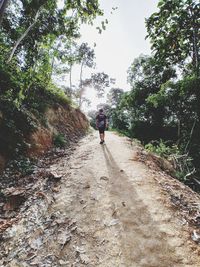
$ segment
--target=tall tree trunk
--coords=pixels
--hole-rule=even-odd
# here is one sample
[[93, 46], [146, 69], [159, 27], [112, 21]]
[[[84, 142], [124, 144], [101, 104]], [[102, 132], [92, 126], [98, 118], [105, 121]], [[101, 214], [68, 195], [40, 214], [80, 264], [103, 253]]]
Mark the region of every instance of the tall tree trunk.
[[178, 136], [178, 140], [180, 140], [181, 130], [181, 122], [179, 118], [178, 120], [178, 125], [177, 123], [178, 127], [178, 130], [177, 134]]
[[198, 15], [195, 14], [195, 12], [192, 7], [189, 9], [190, 11], [191, 18], [193, 30], [193, 60], [194, 70], [198, 78], [200, 74], [199, 72], [200, 66], [199, 50], [198, 43], [199, 30], [197, 26], [197, 22], [199, 18]]
[[1, 0], [0, 5], [0, 25], [1, 25], [3, 18], [3, 16], [5, 12], [5, 10], [9, 2], [9, 0]]
[[188, 142], [187, 143], [185, 149], [185, 153], [189, 152], [187, 151], [188, 149], [188, 147], [191, 141], [194, 130], [197, 120], [198, 119], [195, 119], [193, 124], [191, 130]]
[[27, 29], [20, 37], [16, 42], [13, 48], [7, 61], [8, 64], [12, 59], [15, 52], [17, 48], [21, 42], [27, 35], [29, 32], [33, 27], [36, 23], [39, 16], [39, 10], [38, 10], [35, 17], [33, 22]]
[[72, 68], [73, 64], [72, 55], [72, 48], [70, 44], [70, 69], [69, 78], [70, 92], [70, 97], [72, 94]]
[[72, 63], [70, 63], [70, 71], [69, 75], [70, 89], [70, 98], [72, 94]]
[[82, 61], [81, 65], [80, 78], [80, 82], [79, 97], [79, 108], [81, 108], [82, 102], [83, 89], [82, 85], [82, 81], [83, 69], [84, 64]]
[[49, 81], [50, 81], [52, 77], [53, 71], [55, 61], [55, 57], [54, 55], [52, 60], [51, 67], [51, 71], [49, 77]]
[[[52, 77], [53, 71], [55, 61], [55, 57], [54, 54], [52, 59], [51, 66], [51, 71], [49, 77], [49, 81], [50, 81]], [[60, 47], [60, 43], [59, 41], [55, 50], [58, 51], [59, 45]], [[51, 49], [50, 47], [49, 51], [50, 53], [50, 49]]]
[[199, 59], [198, 44], [198, 40], [197, 42], [198, 38], [197, 39], [198, 34], [198, 30], [195, 25], [195, 28], [193, 30], [193, 54], [195, 69], [195, 71], [197, 75], [198, 78], [200, 74], [199, 71], [200, 66]]

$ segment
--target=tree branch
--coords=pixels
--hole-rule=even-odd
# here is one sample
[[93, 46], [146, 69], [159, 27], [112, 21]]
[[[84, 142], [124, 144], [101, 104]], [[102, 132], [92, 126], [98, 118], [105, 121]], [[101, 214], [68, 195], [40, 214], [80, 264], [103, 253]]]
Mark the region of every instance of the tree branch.
[[33, 27], [36, 23], [39, 16], [39, 9], [36, 14], [33, 22], [20, 37], [16, 42], [13, 48], [7, 61], [8, 64], [12, 59], [15, 52], [17, 48], [21, 42], [27, 35], [29, 32]]

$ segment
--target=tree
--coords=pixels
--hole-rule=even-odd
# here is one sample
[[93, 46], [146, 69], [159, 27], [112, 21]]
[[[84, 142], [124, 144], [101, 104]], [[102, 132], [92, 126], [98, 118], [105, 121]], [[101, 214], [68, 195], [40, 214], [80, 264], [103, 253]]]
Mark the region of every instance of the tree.
[[[55, 42], [55, 46], [52, 50], [52, 55], [51, 74], [54, 74], [56, 80], [66, 81], [66, 74], [69, 75], [69, 88], [67, 88], [67, 93], [71, 98], [74, 86], [72, 80], [72, 73], [73, 67], [78, 61], [78, 46], [76, 42], [75, 38], [67, 38], [67, 36], [63, 36], [63, 35], [59, 38], [58, 39], [56, 44]], [[66, 90], [66, 85], [65, 88]]]
[[108, 75], [103, 72], [98, 72], [100, 73], [92, 73], [90, 78], [85, 78], [87, 79], [82, 80], [81, 84], [81, 88], [80, 86], [74, 90], [74, 95], [76, 100], [78, 100], [78, 105], [80, 109], [84, 101], [86, 104], [88, 101], [89, 100], [84, 97], [84, 94], [87, 89], [92, 87], [93, 88], [97, 91], [97, 95], [99, 98], [103, 97], [105, 92], [105, 88], [110, 86], [111, 80]]
[[0, 4], [0, 26], [3, 19], [3, 16], [5, 12], [6, 8], [9, 3], [9, 0], [2, 0]]
[[110, 115], [111, 107], [109, 104], [105, 103], [101, 103], [97, 105], [97, 110], [103, 109], [107, 116], [109, 116]]
[[[188, 152], [189, 145], [185, 146], [191, 138], [191, 131], [193, 135], [194, 128], [196, 124], [200, 117], [200, 107], [199, 109], [200, 96], [199, 92], [200, 88], [199, 83], [199, 79], [192, 77], [186, 77], [178, 81], [170, 81], [164, 84], [161, 88], [159, 92], [150, 96], [147, 101], [152, 103], [155, 106], [164, 106], [166, 111], [165, 114], [165, 123], [169, 126], [177, 128], [177, 141], [185, 152]], [[198, 144], [198, 142], [195, 143]]]
[[37, 11], [32, 23], [31, 23], [25, 31], [19, 38], [16, 42], [11, 52], [7, 61], [8, 64], [11, 61], [16, 50], [25, 37], [28, 35], [29, 31], [33, 28], [37, 21], [39, 16], [39, 10]]
[[199, 1], [193, 0], [170, 0], [166, 1], [160, 0], [158, 4], [159, 11], [151, 15], [146, 21], [147, 31], [152, 44], [152, 49], [156, 52], [155, 56], [161, 60], [166, 62], [169, 64], [183, 64], [189, 57], [194, 73], [199, 77], [200, 57], [199, 53], [200, 43], [199, 32], [200, 26], [199, 13], [200, 5]]
[[83, 96], [85, 89], [85, 87], [83, 83], [83, 69], [84, 67], [88, 67], [90, 68], [94, 67], [94, 57], [95, 59], [94, 49], [91, 49], [88, 45], [87, 43], [82, 43], [78, 49], [77, 62], [81, 63], [80, 64], [80, 76], [79, 93], [79, 103], [78, 105], [80, 109], [82, 105], [82, 102]]
[[[1, 36], [0, 43], [5, 46], [2, 54], [2, 58], [4, 62], [8, 59], [10, 66], [14, 63], [18, 65], [25, 77], [23, 78], [24, 82], [20, 86], [25, 87], [21, 91], [21, 96], [24, 94], [28, 95], [32, 85], [35, 81], [35, 76], [40, 76], [40, 79], [43, 78], [44, 84], [48, 85], [51, 81], [53, 71], [58, 59], [70, 66], [70, 74], [73, 63], [78, 58], [74, 58], [74, 52], [71, 48], [74, 46], [74, 40], [80, 36], [79, 31], [80, 23], [92, 23], [92, 21], [97, 15], [101, 15], [102, 12], [99, 8], [98, 0], [85, 2], [77, 0], [70, 2], [66, 1], [62, 9], [57, 8], [57, 0], [35, 0], [31, 1], [25, 0], [16, 0], [16, 2], [10, 2], [5, 13], [2, 21]], [[62, 52], [67, 52], [68, 57], [65, 58], [65, 62]], [[68, 46], [68, 51], [62, 51], [65, 46]], [[62, 71], [66, 71], [66, 68]]]
[[141, 55], [141, 56], [135, 59], [128, 71], [128, 80], [131, 86], [131, 91], [125, 94], [121, 101], [121, 106], [128, 111], [129, 115], [129, 120], [131, 127], [131, 131], [138, 137], [139, 135], [147, 140], [152, 138], [153, 134], [155, 139], [156, 139], [162, 136], [164, 124], [165, 110], [165, 106], [155, 106], [150, 102], [148, 100], [150, 96], [157, 93], [161, 88], [162, 84], [175, 77], [175, 72], [172, 68], [163, 66], [157, 61], [155, 57]]
[[[18, 0], [17, 8], [13, 2], [8, 8], [8, 15], [4, 17], [2, 30], [9, 38], [10, 43], [16, 43], [13, 47], [9, 61], [12, 59], [12, 54], [20, 51], [21, 47], [26, 51], [26, 58], [28, 57], [30, 52], [34, 50], [36, 54], [41, 43], [45, 41], [45, 37], [55, 39], [61, 35], [65, 35], [69, 38], [77, 37], [80, 23], [92, 22], [95, 17], [102, 14], [97, 0], [93, 1], [93, 3], [82, 1], [65, 2], [64, 6], [61, 10], [57, 8], [57, 0], [44, 0], [40, 1], [36, 0], [31, 1], [25, 0], [26, 1]], [[16, 10], [16, 14], [12, 13]], [[69, 14], [71, 10], [71, 16]], [[15, 26], [15, 32], [13, 29]]]
[[111, 88], [108, 94], [107, 95], [107, 102], [111, 104], [112, 107], [116, 107], [119, 104], [122, 97], [124, 93], [123, 89], [117, 88]]
[[71, 104], [71, 99], [59, 88], [54, 83], [52, 77], [54, 73], [56, 65], [61, 62], [63, 63], [60, 73], [70, 72], [77, 56], [75, 43], [80, 35], [79, 31], [81, 23], [87, 23], [91, 24], [95, 17], [103, 14], [99, 7], [99, 0], [83, 0], [63, 1], [63, 7], [56, 6], [59, 1], [55, 0], [16, 0], [14, 1], [2, 0], [0, 2], [0, 112], [3, 116], [0, 127], [0, 150], [4, 153], [6, 158], [26, 151], [27, 142], [24, 142], [37, 125], [39, 120], [45, 128], [44, 114], [47, 109], [55, 104], [60, 105], [67, 106]]
[[95, 110], [91, 110], [87, 112], [89, 113], [87, 114], [89, 118], [90, 122], [90, 125], [94, 128], [96, 128], [96, 121], [97, 111]]
[[97, 73], [93, 73], [91, 76], [91, 83], [94, 88], [97, 92], [97, 96], [101, 98], [102, 97], [104, 96], [106, 86], [107, 87], [109, 87], [112, 79], [109, 78], [108, 74], [105, 74], [104, 72], [101, 72]]

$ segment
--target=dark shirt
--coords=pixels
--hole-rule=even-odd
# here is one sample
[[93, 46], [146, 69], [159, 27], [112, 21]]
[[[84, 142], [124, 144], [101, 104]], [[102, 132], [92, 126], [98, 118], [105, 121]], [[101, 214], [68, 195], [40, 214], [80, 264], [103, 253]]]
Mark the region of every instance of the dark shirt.
[[106, 122], [107, 116], [105, 114], [101, 113], [96, 116], [97, 124], [98, 128], [105, 128], [106, 126]]

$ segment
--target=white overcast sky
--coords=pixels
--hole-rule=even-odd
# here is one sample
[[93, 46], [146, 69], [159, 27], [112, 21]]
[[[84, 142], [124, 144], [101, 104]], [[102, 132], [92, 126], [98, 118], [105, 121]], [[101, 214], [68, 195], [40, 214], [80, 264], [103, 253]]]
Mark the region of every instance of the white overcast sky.
[[[127, 87], [126, 81], [127, 77], [127, 70], [135, 58], [139, 56], [141, 53], [146, 54], [150, 54], [150, 45], [148, 40], [144, 40], [147, 33], [145, 27], [145, 18], [149, 17], [154, 11], [155, 13], [158, 0], [100, 0], [100, 6], [104, 9], [105, 15], [104, 17], [108, 19], [107, 29], [100, 34], [98, 34], [95, 27], [83, 26], [81, 30], [82, 38], [83, 42], [87, 42], [92, 46], [96, 42], [97, 46], [95, 49], [97, 68], [99, 71], [103, 71], [117, 80], [116, 86], [126, 89]], [[112, 13], [111, 15], [112, 7], [117, 7], [119, 8]], [[101, 16], [98, 21], [102, 20]]]
[[[157, 10], [157, 6], [158, 0], [100, 0], [100, 6], [104, 11], [104, 18], [107, 18], [109, 23], [107, 24], [106, 29], [102, 34], [98, 34], [95, 26], [91, 27], [86, 25], [82, 26], [81, 32], [82, 36], [81, 40], [88, 43], [91, 47], [96, 43], [95, 51], [97, 68], [95, 71], [102, 71], [108, 74], [112, 78], [116, 78], [116, 84], [112, 87], [118, 87], [127, 90], [130, 88], [127, 84], [127, 71], [134, 59], [141, 54], [150, 54], [150, 45], [149, 40], [144, 40], [147, 34], [145, 26], [145, 18], [147, 18]], [[102, 101], [96, 98], [93, 90], [88, 89], [86, 94], [92, 103], [91, 109], [95, 109], [97, 104]], [[102, 21], [102, 17], [97, 19], [97, 26]], [[118, 9], [114, 10], [111, 15], [112, 7], [118, 7]]]
[[[95, 42], [96, 43], [95, 52], [97, 69], [91, 72], [104, 72], [112, 78], [116, 78], [116, 83], [113, 87], [121, 88], [125, 90], [129, 89], [127, 82], [127, 71], [134, 59], [141, 54], [150, 54], [150, 45], [149, 40], [144, 40], [147, 34], [145, 26], [145, 18], [147, 18], [157, 10], [157, 6], [158, 0], [99, 0], [100, 6], [104, 11], [104, 17], [98, 17], [93, 26], [86, 25], [82, 25], [81, 31], [82, 36], [80, 42], [87, 42], [92, 48]], [[96, 99], [94, 90], [88, 89], [86, 92], [86, 97], [89, 98], [92, 103], [90, 109], [96, 109], [96, 105], [103, 100]], [[95, 27], [100, 25], [100, 24], [103, 19], [107, 19], [108, 23], [106, 26], [106, 30], [99, 34]], [[74, 68], [73, 79], [75, 83], [75, 78], [79, 76], [78, 72]], [[116, 10], [111, 13], [113, 7], [119, 7]], [[85, 75], [87, 74], [88, 70], [84, 70]]]

